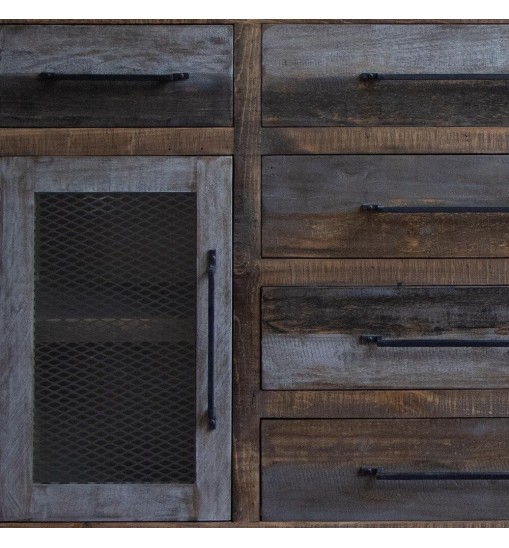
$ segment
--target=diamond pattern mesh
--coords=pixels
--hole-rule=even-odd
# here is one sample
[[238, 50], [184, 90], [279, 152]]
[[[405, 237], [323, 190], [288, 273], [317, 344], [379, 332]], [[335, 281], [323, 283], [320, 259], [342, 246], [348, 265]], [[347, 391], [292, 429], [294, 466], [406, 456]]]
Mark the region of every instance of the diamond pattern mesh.
[[38, 483], [193, 483], [195, 479], [196, 194], [192, 193], [37, 193], [36, 200], [34, 480]]

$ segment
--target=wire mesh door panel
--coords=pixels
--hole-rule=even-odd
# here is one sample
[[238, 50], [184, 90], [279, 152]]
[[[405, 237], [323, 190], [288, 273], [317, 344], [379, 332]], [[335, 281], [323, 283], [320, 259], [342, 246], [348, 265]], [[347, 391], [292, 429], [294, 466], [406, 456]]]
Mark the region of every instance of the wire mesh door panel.
[[36, 193], [35, 324], [34, 480], [38, 483], [194, 483], [195, 477], [196, 193], [40, 193]]

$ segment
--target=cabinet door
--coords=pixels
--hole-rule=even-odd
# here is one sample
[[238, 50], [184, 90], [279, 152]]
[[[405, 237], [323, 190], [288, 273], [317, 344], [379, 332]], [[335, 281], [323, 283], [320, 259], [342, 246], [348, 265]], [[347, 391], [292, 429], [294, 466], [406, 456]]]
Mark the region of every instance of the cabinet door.
[[2, 191], [2, 262], [1, 323], [2, 349], [0, 396], [0, 518], [6, 520], [225, 520], [230, 518], [231, 388], [231, 159], [226, 157], [180, 158], [55, 158], [7, 158], [0, 160]]

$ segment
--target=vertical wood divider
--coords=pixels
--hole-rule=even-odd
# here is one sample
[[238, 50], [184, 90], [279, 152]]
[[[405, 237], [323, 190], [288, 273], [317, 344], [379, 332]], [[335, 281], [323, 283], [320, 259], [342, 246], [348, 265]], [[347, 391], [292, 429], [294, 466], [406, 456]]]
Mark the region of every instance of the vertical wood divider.
[[232, 517], [236, 521], [257, 522], [260, 515], [259, 492], [260, 481], [259, 428], [260, 370], [260, 323], [259, 310], [261, 241], [261, 23], [239, 23], [234, 25], [234, 249], [234, 278], [233, 283], [234, 301], [233, 336], [233, 501]]

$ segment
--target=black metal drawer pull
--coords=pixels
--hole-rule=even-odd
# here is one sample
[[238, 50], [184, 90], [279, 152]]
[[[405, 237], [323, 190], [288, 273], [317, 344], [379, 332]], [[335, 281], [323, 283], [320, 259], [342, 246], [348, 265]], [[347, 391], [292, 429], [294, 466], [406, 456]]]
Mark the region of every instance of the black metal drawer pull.
[[39, 79], [51, 81], [150, 81], [162, 83], [189, 79], [189, 73], [150, 74], [77, 74], [65, 73], [43, 72], [38, 75]]
[[411, 73], [407, 74], [388, 74], [373, 72], [368, 72], [359, 74], [359, 79], [362, 81], [372, 81], [372, 82], [385, 80], [400, 81], [432, 81], [454, 81], [469, 80], [480, 81], [509, 80], [509, 74], [503, 74], [497, 73], [493, 74], [489, 73], [474, 74], [464, 73], [449, 73], [435, 74], [429, 73], [415, 74]]
[[216, 250], [209, 250], [208, 253], [208, 338], [208, 423], [211, 430], [216, 428], [215, 394], [214, 385], [215, 368], [214, 365], [215, 327], [215, 282], [216, 260]]
[[380, 335], [364, 334], [360, 336], [360, 342], [366, 344], [375, 344], [379, 347], [509, 347], [509, 340], [497, 339], [483, 339], [432, 339], [386, 339]]
[[509, 207], [491, 206], [386, 206], [378, 204], [362, 204], [360, 207], [361, 211], [380, 213], [509, 213]]
[[406, 481], [415, 480], [509, 480], [509, 473], [503, 472], [437, 472], [424, 472], [420, 473], [416, 472], [400, 473], [387, 473], [378, 468], [364, 467], [360, 467], [358, 471], [358, 475], [364, 477], [371, 477], [377, 480], [402, 480]]

